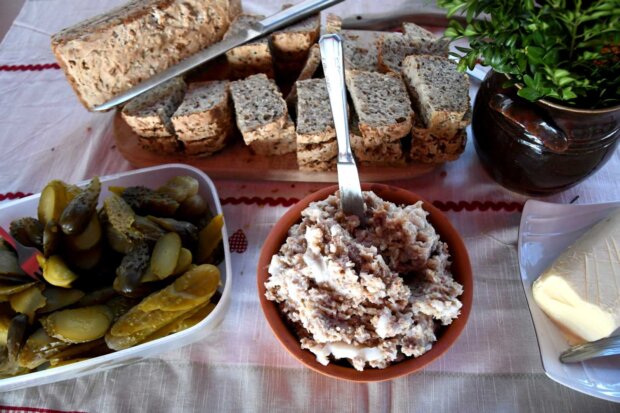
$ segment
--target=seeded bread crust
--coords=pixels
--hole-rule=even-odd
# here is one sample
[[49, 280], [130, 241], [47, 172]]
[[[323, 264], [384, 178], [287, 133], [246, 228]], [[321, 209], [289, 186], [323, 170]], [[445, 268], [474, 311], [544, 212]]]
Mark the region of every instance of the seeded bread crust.
[[316, 14], [307, 18], [280, 31], [272, 33], [270, 37], [270, 44], [275, 60], [275, 64], [280, 73], [297, 73], [303, 65], [313, 44], [317, 43], [320, 33], [320, 15]]
[[318, 44], [313, 44], [309, 52], [308, 56], [295, 83], [292, 87], [291, 90], [285, 100], [289, 108], [294, 107], [296, 103], [297, 99], [297, 82], [300, 81], [310, 79], [313, 77], [321, 63], [320, 48]]
[[402, 145], [402, 139], [397, 141], [389, 142], [384, 142], [378, 145], [368, 145], [359, 130], [357, 115], [355, 114], [351, 117], [350, 128], [350, 142], [352, 150], [356, 159], [360, 165], [389, 166], [401, 166], [405, 164], [406, 160]]
[[[265, 73], [270, 79], [274, 77], [273, 59], [267, 36], [232, 49], [226, 52], [227, 61], [233, 77], [238, 78], [244, 78], [251, 75], [259, 73]], [[224, 37], [226, 39], [243, 31], [246, 30], [264, 18], [262, 15], [249, 15], [245, 14], [238, 17], [233, 21], [229, 29]]]
[[177, 154], [181, 152], [181, 146], [179, 141], [174, 136], [168, 137], [147, 137], [139, 136], [138, 141], [141, 147], [152, 152], [167, 154]]
[[289, 116], [286, 123], [282, 128], [275, 130], [268, 134], [264, 134], [260, 140], [255, 140], [248, 145], [255, 154], [265, 156], [274, 156], [288, 154], [296, 151], [296, 142], [295, 125]]
[[452, 161], [458, 159], [465, 149], [467, 141], [467, 135], [466, 130], [458, 131], [452, 138], [447, 139], [438, 138], [431, 135], [427, 134], [425, 130], [420, 131], [415, 128], [412, 132], [412, 144], [410, 152], [410, 157], [412, 161], [431, 164]]
[[408, 134], [411, 130], [413, 114], [409, 97], [405, 85], [399, 76], [390, 73], [384, 74], [375, 72], [347, 71], [346, 83], [353, 102], [355, 111], [359, 119], [359, 129], [368, 146], [377, 145], [386, 142], [398, 140]]
[[204, 157], [209, 156], [216, 152], [221, 150], [226, 147], [234, 132], [234, 129], [231, 124], [227, 130], [222, 131], [217, 135], [199, 140], [183, 141], [181, 142], [184, 154], [191, 156], [197, 156]]
[[342, 19], [341, 17], [337, 15], [332, 13], [328, 13], [326, 17], [326, 21], [325, 30], [326, 33], [337, 33], [341, 32], [342, 28]]
[[403, 62], [403, 76], [417, 113], [421, 116], [423, 127], [432, 131], [433, 135], [448, 138], [452, 137], [460, 130], [469, 124], [470, 117], [469, 80], [466, 74], [458, 72], [455, 63], [444, 57], [425, 55], [407, 56]]
[[312, 144], [334, 140], [336, 135], [332, 113], [325, 79], [310, 79], [296, 82], [298, 91], [297, 108], [297, 143], [302, 145], [307, 144]]
[[235, 110], [237, 125], [242, 134], [246, 144], [266, 139], [280, 132], [288, 121], [288, 111], [284, 100], [274, 81], [269, 79], [263, 74], [257, 74], [242, 80], [232, 82], [230, 88]]
[[[202, 49], [222, 39], [232, 19], [240, 11], [240, 0], [133, 0], [127, 4], [63, 30], [52, 36], [51, 45], [55, 57], [82, 104], [90, 110], [132, 87]], [[161, 39], [174, 39], [174, 41], [165, 41]]]
[[228, 81], [208, 81], [191, 83], [181, 104], [173, 115], [171, 120], [178, 138], [184, 142], [201, 140], [227, 134], [232, 130], [233, 120], [232, 107]]
[[378, 56], [378, 45], [379, 39], [377, 39], [371, 47], [362, 47], [358, 41], [359, 36], [348, 31], [342, 31], [343, 43], [343, 55], [345, 70], [372, 71], [379, 71]]
[[138, 96], [127, 103], [121, 111], [121, 115], [125, 121], [132, 129], [137, 134], [144, 137], [171, 137], [175, 135], [175, 131], [170, 118], [182, 101], [187, 86], [181, 77], [177, 77], [167, 82]]
[[410, 34], [389, 33], [384, 34], [380, 39], [379, 43], [378, 62], [379, 70], [383, 72], [388, 72], [401, 73], [402, 63], [406, 56], [423, 54], [447, 57], [448, 53], [448, 42], [435, 36], [431, 33], [419, 27], [414, 30], [412, 23], [405, 26]]
[[299, 169], [302, 171], [314, 172], [325, 171], [332, 171], [336, 169], [337, 161], [337, 157], [326, 161], [316, 160], [300, 165], [299, 164]]

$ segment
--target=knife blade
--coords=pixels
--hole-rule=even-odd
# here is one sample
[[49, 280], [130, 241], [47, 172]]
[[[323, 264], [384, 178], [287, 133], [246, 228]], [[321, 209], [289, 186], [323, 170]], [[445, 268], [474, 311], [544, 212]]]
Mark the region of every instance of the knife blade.
[[186, 58], [180, 62], [153, 76], [106, 102], [93, 108], [94, 111], [103, 111], [108, 110], [141, 94], [214, 58], [223, 54], [233, 48], [270, 33], [339, 3], [345, 0], [306, 0], [276, 13], [253, 25], [248, 29], [241, 30], [236, 34], [196, 53]]

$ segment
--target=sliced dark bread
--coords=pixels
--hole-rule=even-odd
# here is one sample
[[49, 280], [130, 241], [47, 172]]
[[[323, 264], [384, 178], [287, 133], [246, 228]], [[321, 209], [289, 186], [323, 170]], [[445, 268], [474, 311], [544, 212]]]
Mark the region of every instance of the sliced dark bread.
[[303, 144], [297, 146], [297, 161], [299, 169], [305, 171], [325, 171], [335, 169], [338, 151], [338, 146], [335, 138], [330, 141], [317, 143]]
[[408, 93], [402, 79], [397, 75], [389, 73], [385, 74], [375, 72], [353, 71], [347, 71], [346, 81], [347, 87], [352, 99], [355, 111], [359, 119], [359, 128], [367, 146], [377, 146], [385, 142], [395, 141], [407, 135], [411, 131], [413, 113]]
[[379, 69], [383, 72], [391, 72], [400, 73], [401, 69], [402, 63], [406, 56], [423, 54], [430, 55], [435, 55], [447, 57], [448, 53], [448, 43], [444, 40], [436, 37], [431, 33], [417, 26], [415, 30], [412, 24], [407, 25], [410, 34], [391, 33], [387, 33], [382, 36], [379, 45], [378, 61]]
[[264, 74], [257, 74], [242, 80], [232, 82], [230, 88], [236, 116], [236, 122], [246, 144], [267, 139], [271, 139], [283, 129], [289, 120], [288, 111], [284, 100], [274, 81], [270, 79]]
[[167, 154], [176, 154], [181, 152], [182, 148], [180, 142], [174, 136], [160, 137], [149, 137], [139, 136], [138, 139], [139, 145], [143, 148], [153, 152]]
[[328, 141], [335, 139], [336, 135], [332, 113], [325, 79], [308, 79], [296, 83], [298, 89], [297, 110], [298, 115], [297, 120], [297, 142], [301, 144], [310, 144]]
[[189, 155], [209, 155], [224, 148], [234, 132], [234, 121], [228, 81], [208, 81], [191, 83], [182, 103], [172, 117], [172, 121], [178, 138], [181, 142], [185, 153]]
[[464, 152], [467, 141], [467, 134], [465, 129], [458, 131], [455, 135], [448, 139], [436, 137], [428, 133], [427, 129], [414, 127], [412, 131], [412, 140], [410, 153], [410, 157], [412, 161], [424, 163], [441, 163], [456, 160]]
[[369, 47], [360, 45], [358, 40], [359, 36], [348, 31], [342, 31], [343, 45], [343, 54], [345, 69], [348, 70], [373, 71], [379, 71], [378, 58], [378, 44], [374, 44]]
[[328, 13], [326, 17], [325, 28], [325, 32], [328, 33], [337, 33], [341, 32], [342, 28], [342, 19], [341, 17], [337, 15], [332, 13]]
[[275, 32], [270, 35], [270, 43], [275, 60], [275, 64], [279, 73], [287, 74], [292, 73], [297, 74], [306, 60], [310, 49], [318, 40], [320, 33], [320, 15], [316, 14], [305, 19], [297, 23]]
[[[226, 52], [226, 58], [231, 71], [232, 76], [236, 78], [242, 78], [259, 73], [264, 73], [269, 77], [274, 77], [273, 59], [269, 45], [269, 41], [267, 37], [263, 37], [234, 48]], [[236, 18], [227, 32], [224, 37], [225, 40], [231, 36], [240, 34], [250, 28], [264, 18], [264, 16], [243, 14]]]
[[252, 151], [256, 154], [266, 156], [274, 156], [288, 154], [296, 151], [296, 142], [295, 125], [290, 117], [287, 117], [287, 120], [283, 127], [278, 129], [273, 129], [262, 135], [261, 139], [252, 141], [249, 145]]
[[403, 77], [411, 96], [416, 112], [421, 118], [423, 127], [427, 129], [435, 136], [449, 139], [469, 123], [470, 102], [469, 97], [469, 80], [466, 74], [458, 72], [455, 63], [444, 57], [427, 55], [407, 56], [403, 62]]
[[121, 114], [126, 123], [130, 126], [135, 133], [144, 137], [170, 137], [176, 135], [170, 118], [182, 101], [187, 86], [181, 77], [177, 77], [159, 86], [136, 97], [126, 104], [122, 110]]
[[352, 150], [356, 159], [360, 165], [370, 165], [401, 166], [406, 163], [405, 155], [403, 149], [401, 140], [387, 142], [377, 145], [368, 145], [366, 141], [359, 130], [359, 120], [354, 112], [350, 122], [350, 142]]
[[[309, 52], [305, 63], [301, 70], [301, 71], [297, 78], [297, 81], [311, 79], [314, 75], [321, 64], [320, 48], [318, 44], [313, 44]], [[290, 109], [295, 106], [297, 98], [297, 86], [295, 82], [292, 87], [289, 93], [286, 98], [286, 101], [289, 108]]]

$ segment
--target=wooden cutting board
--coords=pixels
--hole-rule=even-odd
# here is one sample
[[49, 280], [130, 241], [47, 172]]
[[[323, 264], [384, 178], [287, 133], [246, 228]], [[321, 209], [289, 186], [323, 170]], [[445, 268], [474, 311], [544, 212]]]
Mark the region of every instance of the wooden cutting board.
[[[238, 136], [232, 144], [222, 150], [209, 157], [193, 157], [182, 155], [171, 155], [155, 153], [145, 149], [140, 146], [136, 135], [117, 112], [114, 117], [113, 128], [117, 148], [123, 157], [136, 167], [142, 167], [153, 166], [168, 163], [182, 163], [192, 165], [206, 172], [211, 178], [220, 179], [296, 181], [301, 182], [337, 182], [337, 172], [312, 172], [300, 171], [297, 166], [295, 153], [282, 156], [268, 157], [253, 154]], [[437, 165], [421, 164], [409, 164], [402, 167], [359, 166], [361, 180], [368, 182], [375, 182], [410, 178], [425, 174], [436, 168]]]

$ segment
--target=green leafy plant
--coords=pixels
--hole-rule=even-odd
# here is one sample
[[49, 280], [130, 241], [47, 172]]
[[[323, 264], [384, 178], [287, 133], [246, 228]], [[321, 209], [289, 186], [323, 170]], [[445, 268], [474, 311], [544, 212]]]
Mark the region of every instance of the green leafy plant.
[[467, 37], [470, 47], [457, 47], [459, 60], [458, 66], [461, 71], [474, 67], [477, 62], [490, 66], [496, 71], [508, 75], [509, 81], [519, 85], [518, 95], [532, 102], [543, 98], [559, 101], [564, 104], [588, 108], [607, 107], [620, 104], [620, 0], [583, 1], [579, 0], [438, 0], [439, 5], [448, 10], [448, 17], [462, 14], [466, 23], [452, 19], [444, 35], [453, 40]]

